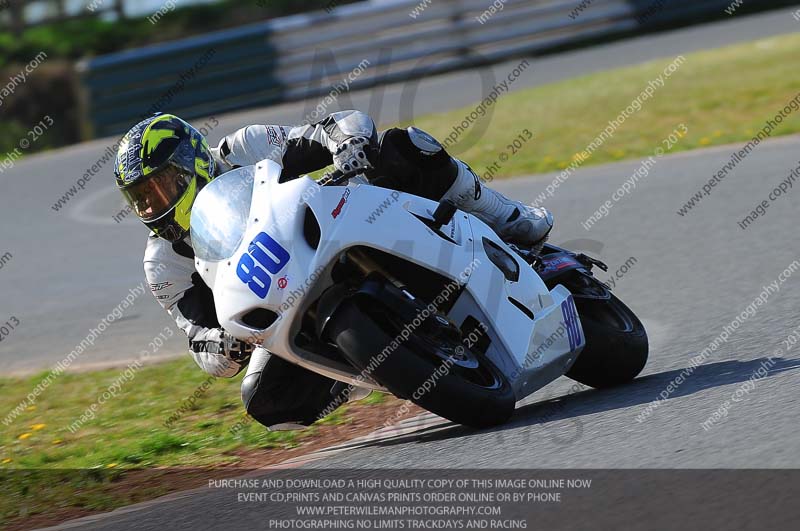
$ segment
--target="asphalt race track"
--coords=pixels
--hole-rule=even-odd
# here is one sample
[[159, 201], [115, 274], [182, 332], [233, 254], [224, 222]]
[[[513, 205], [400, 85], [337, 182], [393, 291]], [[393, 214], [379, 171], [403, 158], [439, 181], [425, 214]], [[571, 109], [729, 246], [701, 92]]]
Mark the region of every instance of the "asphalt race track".
[[[14, 257], [0, 269], [0, 292], [2, 296], [1, 323], [14, 316], [22, 323], [0, 345], [0, 367], [3, 374], [43, 370], [61, 361], [130, 293], [144, 282], [141, 261], [147, 231], [130, 216], [117, 223], [112, 217], [123, 209], [123, 200], [114, 187], [110, 161], [58, 212], [51, 208], [84, 173], [99, 161], [115, 139], [104, 139], [23, 159], [0, 175], [0, 225], [4, 229], [0, 257], [7, 252]], [[627, 64], [795, 31], [798, 24], [787, 9], [619, 42], [534, 60], [511, 88], [515, 90]], [[448, 74], [416, 83], [386, 87], [380, 100], [372, 90], [339, 97], [339, 107], [369, 110], [379, 124], [389, 125], [399, 118], [465, 106], [481, 98], [480, 79], [501, 79], [519, 62], [515, 60], [487, 70]], [[173, 324], [148, 293], [143, 294], [71, 366], [89, 367], [122, 363], [139, 357], [140, 350], [167, 325]], [[316, 105], [317, 101], [297, 103], [217, 117], [218, 124], [208, 135], [212, 143], [236, 128], [255, 123], [294, 123]], [[574, 207], [563, 211], [559, 202], [552, 203], [559, 223], [555, 238], [563, 241], [576, 220]], [[153, 358], [182, 353], [186, 343], [176, 334]], [[673, 181], [675, 202], [689, 193]], [[515, 188], [522, 197], [539, 189], [534, 186]], [[401, 102], [416, 89], [412, 110]], [[194, 120], [196, 126], [215, 124], [215, 120]], [[585, 192], [564, 188], [577, 199]], [[622, 231], [627, 235], [633, 228], [623, 224]], [[594, 184], [601, 187], [609, 184], [597, 179]]]
[[[317, 468], [508, 468], [512, 469], [699, 468], [797, 468], [800, 464], [797, 418], [800, 414], [795, 385], [800, 385], [800, 350], [786, 348], [787, 337], [798, 328], [800, 268], [788, 275], [784, 272], [800, 255], [797, 245], [797, 184], [745, 231], [736, 225], [800, 163], [800, 137], [792, 136], [765, 142], [685, 217], [675, 213], [741, 146], [727, 146], [661, 158], [634, 190], [588, 231], [580, 225], [641, 165], [639, 161], [585, 168], [575, 173], [546, 204], [556, 215], [555, 241], [598, 255], [611, 269], [598, 275], [605, 280], [627, 262], [626, 271], [615, 279], [615, 292], [638, 313], [650, 333], [651, 357], [642, 377], [627, 386], [605, 391], [571, 389], [575, 383], [562, 377], [520, 405], [510, 423], [496, 429], [477, 432], [427, 416], [407, 423], [405, 434], [389, 433], [290, 465]], [[110, 218], [121, 206], [108, 177], [99, 177], [61, 213], [49, 207], [108, 143], [101, 141], [29, 159], [4, 175], [0, 212], [10, 230], [4, 244], [14, 256], [0, 273], [4, 313], [17, 316], [23, 324], [0, 348], [5, 372], [43, 367], [60, 359], [141, 280], [140, 261], [144, 230], [131, 220], [116, 223]], [[750, 18], [745, 26], [738, 20], [570, 53], [534, 63], [564, 66], [558, 73], [539, 67], [515, 88], [559, 77], [796, 29], [784, 11]], [[254, 529], [268, 517], [266, 505], [239, 507], [226, 491], [201, 491], [59, 526], [80, 529], [207, 529], [212, 521], [231, 529]], [[85, 356], [86, 364], [132, 358], [144, 342], [169, 323], [147, 293], [126, 318], [116, 323]], [[753, 310], [702, 364], [648, 414], [646, 409], [698, 354], [780, 277], [778, 288]], [[494, 186], [511, 196], [530, 201], [554, 178], [553, 174], [498, 182]], [[221, 126], [212, 135], [255, 120], [253, 112], [220, 118]], [[268, 110], [271, 120], [288, 120], [303, 104]], [[455, 86], [461, 73], [424, 82], [419, 87]], [[480, 96], [450, 93], [447, 105], [462, 105]], [[400, 89], [387, 89], [383, 106], [390, 109]], [[707, 422], [723, 406], [726, 419]], [[445, 106], [434, 93], [430, 110]], [[428, 90], [419, 95], [422, 111]]]

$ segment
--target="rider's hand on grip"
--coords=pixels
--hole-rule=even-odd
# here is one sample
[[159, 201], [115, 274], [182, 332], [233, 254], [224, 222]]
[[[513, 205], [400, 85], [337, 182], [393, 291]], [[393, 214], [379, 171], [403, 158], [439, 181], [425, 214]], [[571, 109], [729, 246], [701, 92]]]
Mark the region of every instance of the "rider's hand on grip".
[[241, 365], [247, 362], [254, 349], [253, 345], [237, 339], [221, 329], [210, 330], [205, 339], [190, 341], [190, 349], [196, 353], [206, 353], [216, 355], [221, 355]]
[[244, 341], [239, 340], [230, 335], [226, 332], [222, 331], [221, 336], [224, 346], [224, 354], [232, 360], [242, 364], [246, 363], [249, 359], [254, 349], [253, 345]]
[[352, 137], [342, 142], [338, 147], [333, 155], [333, 163], [335, 168], [344, 173], [348, 173], [354, 170], [361, 170], [365, 171], [371, 169], [373, 165], [370, 159], [370, 154], [372, 150], [370, 139], [366, 137]]

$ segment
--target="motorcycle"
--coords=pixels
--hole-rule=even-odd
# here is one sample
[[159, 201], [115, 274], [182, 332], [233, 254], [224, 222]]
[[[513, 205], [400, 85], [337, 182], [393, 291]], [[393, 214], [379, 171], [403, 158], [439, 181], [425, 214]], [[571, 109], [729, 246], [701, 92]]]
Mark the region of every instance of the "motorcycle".
[[234, 337], [259, 345], [287, 361], [349, 385], [393, 393], [453, 422], [479, 428], [507, 422], [517, 403], [563, 374], [595, 389], [621, 384], [634, 379], [647, 363], [648, 337], [641, 321], [592, 274], [593, 267], [607, 268], [598, 260], [548, 244], [538, 253], [505, 244], [487, 224], [447, 202], [437, 203], [424, 198], [355, 181], [355, 175], [335, 172], [318, 182], [307, 176], [281, 183], [281, 166], [267, 159], [254, 166], [239, 168], [221, 175], [203, 188], [193, 207], [190, 227], [196, 270], [213, 291], [219, 323]]

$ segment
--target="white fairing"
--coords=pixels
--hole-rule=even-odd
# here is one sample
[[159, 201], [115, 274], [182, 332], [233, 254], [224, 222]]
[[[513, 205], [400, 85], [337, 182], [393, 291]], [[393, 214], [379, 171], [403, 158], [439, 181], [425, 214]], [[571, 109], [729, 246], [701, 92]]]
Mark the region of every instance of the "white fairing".
[[[212, 181], [200, 192], [192, 212], [192, 239], [198, 272], [213, 290], [219, 322], [229, 333], [243, 340], [260, 343], [272, 353], [327, 376], [358, 385], [376, 387], [375, 382], [361, 380], [353, 368], [299, 348], [293, 340], [300, 327], [300, 318], [325, 289], [332, 285], [330, 271], [344, 250], [357, 245], [375, 248], [417, 264], [466, 285], [448, 317], [459, 325], [470, 315], [487, 325], [491, 343], [487, 354], [509, 379], [519, 400], [566, 372], [583, 347], [585, 341], [569, 290], [559, 286], [551, 292], [535, 272], [518, 257], [519, 278], [508, 281], [484, 251], [484, 238], [514, 255], [485, 223], [460, 211], [441, 231], [453, 241], [445, 240], [411, 213], [428, 219], [438, 204], [423, 198], [369, 185], [351, 184], [346, 187], [321, 187], [308, 177], [279, 184], [280, 165], [266, 159], [254, 167], [236, 169]], [[257, 329], [242, 322], [242, 317], [258, 307], [277, 313], [277, 318], [267, 329]], [[321, 239], [316, 250], [304, 234], [304, 224], [309, 207], [320, 226]]]

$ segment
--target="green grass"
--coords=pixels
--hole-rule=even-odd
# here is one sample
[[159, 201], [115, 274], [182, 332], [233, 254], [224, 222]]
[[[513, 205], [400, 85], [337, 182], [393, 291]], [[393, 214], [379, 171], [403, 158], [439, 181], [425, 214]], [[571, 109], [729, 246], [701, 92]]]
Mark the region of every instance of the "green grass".
[[[255, 421], [246, 422], [241, 430], [231, 434], [231, 427], [246, 418], [239, 397], [240, 376], [232, 379], [216, 379], [190, 410], [168, 428], [163, 424], [208, 377], [188, 359], [141, 368], [122, 388], [118, 395], [99, 407], [95, 418], [73, 433], [68, 429], [120, 375], [120, 369], [60, 375], [40, 396], [36, 403], [0, 431], [0, 519], [18, 516], [22, 505], [27, 504], [25, 511], [31, 514], [41, 513], [56, 505], [95, 510], [105, 510], [168, 492], [168, 486], [154, 481], [130, 493], [114, 490], [114, 483], [126, 469], [152, 469], [162, 467], [195, 467], [233, 466], [241, 460], [236, 451], [292, 448], [315, 434], [315, 427], [300, 431], [269, 432]], [[48, 373], [26, 378], [0, 379], [0, 421], [21, 402]], [[348, 422], [346, 405], [318, 423], [324, 425], [342, 425]], [[385, 396], [375, 392], [365, 400], [373, 404], [382, 402]]]
[[[240, 378], [213, 380], [211, 386], [197, 401], [194, 408], [168, 427], [163, 424], [207, 378], [189, 359], [141, 369], [132, 380], [124, 384], [118, 396], [99, 406], [95, 419], [87, 421], [73, 434], [69, 429], [121, 373], [118, 369], [62, 375], [42, 394], [34, 406], [23, 413], [0, 433], [0, 463], [10, 467], [84, 469], [117, 467], [134, 465], [140, 467], [226, 463], [236, 459], [226, 453], [242, 445], [267, 448], [295, 444], [295, 432], [267, 433], [255, 422], [233, 435], [229, 429], [244, 417], [239, 395]], [[0, 381], [0, 411], [5, 413], [14, 409], [47, 373], [35, 377]]]
[[[792, 34], [729, 47], [685, 55], [686, 61], [643, 106], [642, 110], [629, 118], [603, 146], [584, 162], [584, 166], [647, 156], [682, 122], [690, 132], [671, 151], [675, 152], [748, 140], [800, 91], [800, 70], [796, 69], [800, 35]], [[584, 76], [549, 85], [507, 94], [498, 100], [493, 112], [471, 126], [469, 131], [448, 151], [468, 162], [481, 176], [502, 152], [509, 152], [506, 146], [527, 127], [536, 136], [511, 157], [495, 175], [501, 177], [555, 171], [565, 168], [647, 85], [648, 81], [656, 78], [674, 58], [667, 58], [640, 65]], [[415, 119], [414, 124], [442, 140], [475, 108], [474, 104], [458, 110]], [[796, 112], [773, 132], [773, 137], [800, 132], [800, 112]], [[485, 133], [479, 136], [473, 132], [485, 129]]]

